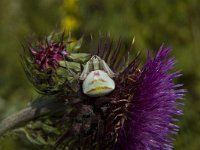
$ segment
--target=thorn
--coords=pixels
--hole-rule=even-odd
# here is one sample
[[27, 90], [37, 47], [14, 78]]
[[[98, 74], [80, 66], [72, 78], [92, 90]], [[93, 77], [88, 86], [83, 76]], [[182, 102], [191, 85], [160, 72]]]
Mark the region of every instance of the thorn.
[[71, 31], [69, 30], [68, 38], [70, 41], [71, 37]]
[[132, 46], [133, 45], [135, 41], [135, 37], [134, 35], [132, 42]]
[[111, 35], [109, 31], [108, 33], [108, 37], [112, 36]]
[[101, 31], [99, 31], [99, 37], [103, 36], [102, 35]]
[[93, 35], [91, 33], [90, 36], [91, 40], [93, 40]]

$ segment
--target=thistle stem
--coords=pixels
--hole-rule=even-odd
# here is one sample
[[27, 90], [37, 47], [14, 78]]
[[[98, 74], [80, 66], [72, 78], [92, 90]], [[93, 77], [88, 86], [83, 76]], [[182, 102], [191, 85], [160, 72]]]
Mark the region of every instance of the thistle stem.
[[59, 99], [55, 96], [44, 96], [36, 99], [31, 105], [12, 115], [7, 117], [0, 122], [0, 137], [8, 131], [25, 125], [32, 120], [55, 113], [64, 111], [66, 107], [66, 106], [63, 101]]

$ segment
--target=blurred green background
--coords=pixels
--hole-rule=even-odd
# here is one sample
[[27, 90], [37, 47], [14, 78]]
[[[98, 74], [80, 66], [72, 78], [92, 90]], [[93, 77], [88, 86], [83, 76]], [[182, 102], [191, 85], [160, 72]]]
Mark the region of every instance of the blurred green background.
[[[26, 106], [37, 94], [26, 78], [20, 63], [19, 53], [22, 48], [20, 42], [27, 36], [33, 33], [41, 33], [39, 34], [49, 33], [56, 28], [67, 29], [78, 35], [82, 33], [91, 34], [89, 33], [97, 34], [101, 32], [105, 33], [108, 32], [115, 37], [121, 37], [126, 41], [130, 41], [134, 36], [136, 37], [135, 46], [135, 50], [141, 50], [145, 57], [146, 48], [147, 49], [156, 51], [163, 42], [167, 45], [173, 48], [173, 53], [177, 60], [177, 68], [181, 70], [184, 76], [180, 78], [178, 82], [183, 82], [185, 87], [188, 91], [185, 102], [184, 112], [185, 116], [181, 117], [180, 121], [181, 130], [176, 138], [175, 145], [176, 150], [200, 150], [200, 57], [200, 15], [199, 0], [183, 0], [179, 1], [171, 0], [156, 1], [148, 0], [145, 1], [139, 0], [65, 0], [0, 0], [0, 119]], [[43, 148], [31, 144], [25, 139], [13, 135], [0, 139], [0, 150], [34, 150]]]

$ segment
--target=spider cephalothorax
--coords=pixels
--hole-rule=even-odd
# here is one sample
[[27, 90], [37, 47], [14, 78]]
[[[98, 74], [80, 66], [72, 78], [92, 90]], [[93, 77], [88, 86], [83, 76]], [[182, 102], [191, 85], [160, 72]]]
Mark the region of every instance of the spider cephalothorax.
[[112, 78], [115, 76], [115, 75], [111, 69], [109, 67], [104, 60], [102, 60], [99, 56], [95, 55], [91, 57], [91, 58], [86, 64], [82, 73], [80, 76], [80, 80], [83, 80], [83, 86], [82, 84], [83, 92], [83, 93], [89, 96], [93, 97], [97, 97], [106, 95], [113, 91], [115, 88], [115, 83]]

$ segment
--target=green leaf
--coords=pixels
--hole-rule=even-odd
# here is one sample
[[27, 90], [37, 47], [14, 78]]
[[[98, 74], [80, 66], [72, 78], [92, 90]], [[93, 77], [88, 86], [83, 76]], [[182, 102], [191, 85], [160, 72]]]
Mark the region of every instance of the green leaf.
[[73, 53], [74, 52], [78, 52], [76, 51], [79, 50], [81, 47], [83, 41], [83, 37], [78, 40], [79, 41], [74, 42], [74, 44], [72, 48]]
[[91, 56], [91, 54], [85, 53], [72, 53], [67, 57], [70, 59], [76, 62], [83, 63], [89, 60]]
[[72, 70], [76, 72], [80, 72], [80, 64], [75, 62], [61, 61], [60, 60], [59, 65], [62, 67], [64, 67], [68, 69]]

